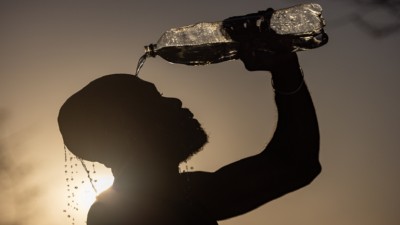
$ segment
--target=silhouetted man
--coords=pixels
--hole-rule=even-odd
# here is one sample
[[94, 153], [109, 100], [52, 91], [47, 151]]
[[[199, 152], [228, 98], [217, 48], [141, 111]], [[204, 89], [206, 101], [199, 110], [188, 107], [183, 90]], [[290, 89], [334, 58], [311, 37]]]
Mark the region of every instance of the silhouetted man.
[[249, 71], [271, 71], [275, 93], [275, 99], [278, 110], [278, 123], [273, 137], [265, 149], [260, 153], [225, 166], [215, 172], [189, 172], [189, 182], [186, 174], [179, 174], [178, 165], [199, 151], [207, 142], [207, 135], [189, 110], [183, 108], [180, 99], [163, 97], [152, 84], [132, 75], [120, 74], [108, 75], [95, 80], [68, 99], [61, 109], [58, 120], [65, 144], [75, 155], [86, 160], [100, 162], [111, 168], [115, 179], [113, 186], [99, 195], [89, 212], [87, 220], [87, 225], [117, 225], [121, 224], [156, 225], [200, 225], [217, 224], [217, 220], [222, 220], [245, 214], [268, 202], [307, 185], [320, 173], [321, 169], [318, 158], [319, 146], [319, 135], [317, 119], [311, 98], [303, 79], [296, 53], [271, 56], [262, 52], [254, 50], [252, 46], [244, 45], [241, 55], [241, 59]]

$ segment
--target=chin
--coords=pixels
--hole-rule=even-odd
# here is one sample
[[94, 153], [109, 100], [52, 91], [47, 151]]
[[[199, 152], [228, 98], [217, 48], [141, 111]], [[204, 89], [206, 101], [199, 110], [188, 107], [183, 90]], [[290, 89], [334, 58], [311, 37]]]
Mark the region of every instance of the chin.
[[188, 159], [202, 150], [203, 150], [204, 146], [208, 143], [208, 135], [204, 132], [199, 133], [195, 141], [189, 145], [188, 151], [188, 155], [187, 159]]
[[196, 154], [201, 151], [208, 142], [208, 136], [198, 121], [193, 119], [195, 121], [194, 124], [197, 124], [189, 131], [188, 129], [186, 135], [183, 135], [182, 137], [185, 148], [184, 149], [185, 154], [184, 158], [182, 162], [187, 160], [189, 159]]
[[158, 126], [156, 133], [158, 134], [153, 133], [155, 138], [151, 141], [154, 145], [154, 149], [157, 151], [152, 153], [167, 160], [172, 162], [179, 163], [183, 162], [189, 159], [194, 155], [202, 150], [206, 143], [208, 143], [208, 136], [204, 130], [199, 122], [195, 119], [182, 116], [178, 115], [174, 115], [174, 116], [166, 118], [162, 121], [163, 126]]
[[176, 153], [175, 160], [179, 158], [179, 163], [183, 162], [189, 159], [196, 154], [201, 151], [208, 142], [208, 136], [198, 121], [194, 119], [190, 119], [186, 124], [181, 124], [179, 132], [170, 132], [175, 138], [170, 137], [171, 150]]

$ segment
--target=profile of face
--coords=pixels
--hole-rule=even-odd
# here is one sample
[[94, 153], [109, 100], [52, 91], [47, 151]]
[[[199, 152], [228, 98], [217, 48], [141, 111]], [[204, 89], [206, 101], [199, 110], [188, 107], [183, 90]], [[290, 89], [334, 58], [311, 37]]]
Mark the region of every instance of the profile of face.
[[148, 87], [149, 92], [154, 93], [155, 97], [148, 100], [150, 104], [145, 106], [144, 111], [149, 112], [141, 118], [149, 124], [147, 126], [152, 127], [149, 131], [148, 137], [145, 144], [147, 149], [157, 149], [157, 151], [148, 152], [151, 159], [159, 158], [160, 159], [164, 158], [168, 161], [174, 161], [178, 164], [186, 160], [201, 150], [204, 145], [208, 142], [208, 137], [198, 121], [193, 117], [193, 113], [188, 108], [182, 108], [182, 103], [179, 99], [164, 97], [159, 93], [154, 84], [143, 81], [141, 82]]
[[69, 98], [60, 109], [58, 120], [61, 133], [65, 144], [71, 152], [83, 159], [102, 163], [111, 168], [115, 167], [128, 158], [135, 162], [158, 163], [162, 162], [177, 165], [181, 162], [186, 160], [201, 150], [207, 142], [208, 137], [198, 121], [193, 118], [193, 114], [187, 109], [182, 107], [182, 102], [178, 99], [165, 97], [160, 94], [154, 84], [143, 80], [133, 75], [121, 74], [114, 74], [105, 76], [95, 80]]

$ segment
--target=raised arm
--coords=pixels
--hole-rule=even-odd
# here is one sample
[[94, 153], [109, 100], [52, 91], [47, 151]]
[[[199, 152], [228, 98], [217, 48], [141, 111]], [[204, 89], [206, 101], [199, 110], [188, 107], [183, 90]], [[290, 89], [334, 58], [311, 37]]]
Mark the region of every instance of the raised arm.
[[302, 72], [295, 53], [285, 55], [271, 56], [248, 50], [242, 54], [242, 60], [249, 71], [257, 71], [262, 70], [271, 71], [275, 90], [286, 93], [290, 93], [301, 87], [296, 93], [288, 95], [275, 92], [275, 100], [278, 112], [278, 120], [276, 129], [272, 139], [267, 146], [260, 154], [246, 158], [223, 167], [214, 173], [198, 172], [190, 173], [190, 183], [192, 195], [206, 205], [211, 211], [217, 220], [228, 219], [248, 212], [268, 202], [307, 185], [320, 173], [321, 167], [318, 159], [319, 147], [319, 130], [315, 110], [306, 85], [303, 81]]

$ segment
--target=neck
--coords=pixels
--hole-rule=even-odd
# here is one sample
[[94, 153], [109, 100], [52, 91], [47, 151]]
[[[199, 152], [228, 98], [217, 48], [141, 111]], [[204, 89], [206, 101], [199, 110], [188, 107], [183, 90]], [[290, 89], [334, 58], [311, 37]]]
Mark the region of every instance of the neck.
[[164, 164], [145, 164], [133, 163], [123, 167], [121, 167], [115, 170], [113, 168], [113, 173], [115, 178], [113, 186], [115, 190], [125, 191], [143, 191], [155, 193], [164, 193], [162, 192], [172, 193], [176, 192], [180, 190], [180, 176], [178, 166], [168, 166]]

